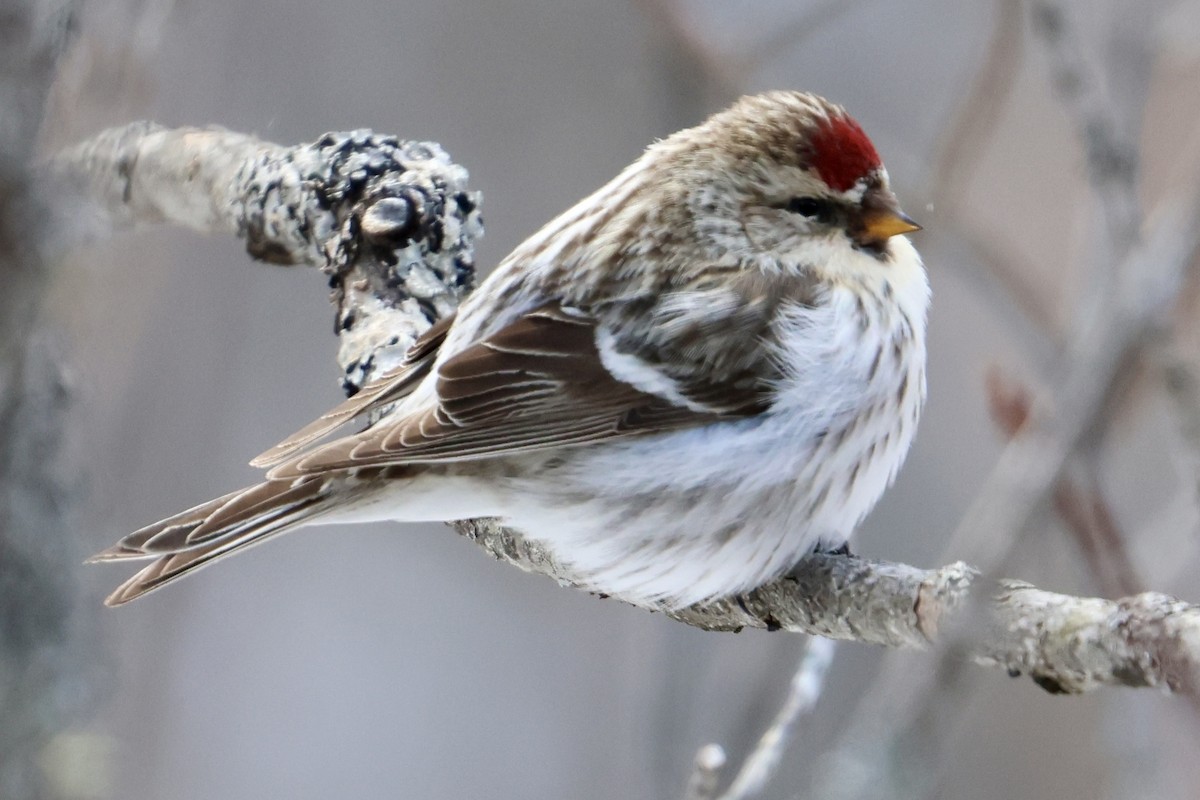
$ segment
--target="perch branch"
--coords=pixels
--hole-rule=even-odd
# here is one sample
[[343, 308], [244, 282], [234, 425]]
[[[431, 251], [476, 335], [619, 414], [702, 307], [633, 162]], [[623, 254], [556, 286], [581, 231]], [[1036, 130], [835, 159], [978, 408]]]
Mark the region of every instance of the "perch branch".
[[[143, 123], [108, 132], [55, 158], [47, 173], [97, 202], [116, 225], [162, 220], [244, 238], [251, 255], [276, 263], [320, 265], [333, 286], [344, 384], [349, 392], [395, 361], [415, 335], [454, 307], [473, 281], [473, 242], [481, 233], [477, 196], [466, 190], [466, 175], [436, 145], [406, 142], [365, 132], [326, 135], [312, 145], [280, 147], [221, 130], [170, 130]], [[988, 603], [988, 622], [970, 635], [967, 651], [976, 662], [1028, 674], [1054, 691], [1081, 692], [1105, 685], [1152, 686], [1192, 692], [1200, 680], [1200, 608], [1152, 592], [1113, 601], [1052, 594], [1019, 582], [1004, 582], [1001, 593]], [[739, 597], [668, 613], [684, 623], [710, 630], [738, 630], [747, 626], [803, 632], [894, 647], [923, 648], [936, 639], [943, 619], [975, 592], [975, 571], [960, 562], [933, 571], [839, 555], [817, 555], [799, 564], [791, 574]], [[578, 581], [548, 550], [487, 519], [453, 523], [457, 530], [500, 560], [571, 586]]]

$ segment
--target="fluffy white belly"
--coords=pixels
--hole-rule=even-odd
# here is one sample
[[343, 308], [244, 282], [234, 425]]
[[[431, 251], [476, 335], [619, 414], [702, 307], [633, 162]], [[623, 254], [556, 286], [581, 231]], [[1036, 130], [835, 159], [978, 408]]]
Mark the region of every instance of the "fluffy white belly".
[[723, 421], [704, 427], [446, 467], [406, 483], [395, 484], [358, 510], [364, 517], [415, 520], [497, 516], [527, 536], [545, 544], [594, 590], [639, 604], [681, 606], [746, 591], [779, 576], [815, 548], [833, 549], [843, 544], [893, 479], [911, 445], [925, 394], [924, 325], [929, 289], [912, 248], [903, 242], [890, 274], [877, 285], [834, 289], [820, 306], [797, 306], [783, 313], [776, 354], [785, 377], [774, 388], [771, 410], [753, 418]]
[[883, 304], [862, 309], [851, 294], [833, 297], [825, 310], [798, 309], [794, 333], [780, 354], [791, 367], [770, 411], [755, 418], [722, 422], [705, 427], [562, 451], [506, 481], [502, 517], [523, 533], [546, 543], [596, 590], [640, 604], [688, 605], [747, 590], [779, 576], [815, 548], [833, 549], [843, 544], [893, 480], [912, 442], [925, 394], [924, 305], [928, 290], [920, 281], [916, 314], [888, 315]]
[[842, 544], [885, 489], [907, 452], [914, 425], [871, 424], [872, 415], [852, 415], [827, 429], [812, 429], [811, 421], [787, 412], [561, 454], [533, 473], [509, 483], [511, 503], [502, 513], [507, 522], [528, 536], [544, 542], [586, 579], [590, 588], [640, 604], [688, 605], [751, 589], [781, 574], [817, 547], [830, 550]]

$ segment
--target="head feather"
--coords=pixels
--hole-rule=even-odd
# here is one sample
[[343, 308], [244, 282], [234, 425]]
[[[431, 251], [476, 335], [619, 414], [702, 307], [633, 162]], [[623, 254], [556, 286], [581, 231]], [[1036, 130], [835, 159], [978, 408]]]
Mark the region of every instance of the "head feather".
[[881, 165], [880, 159], [872, 143], [857, 122], [843, 112], [830, 116], [817, 125], [810, 140], [813, 167], [826, 184], [837, 191], [847, 191], [860, 181], [879, 169]]
[[880, 169], [881, 160], [870, 140], [859, 125], [842, 107], [811, 93], [792, 91], [774, 91], [763, 94], [743, 97], [731, 107], [710, 117], [703, 126], [678, 133], [665, 142], [668, 146], [672, 141], [700, 148], [703, 153], [715, 145], [740, 164], [754, 163], [766, 156], [774, 163], [812, 170], [834, 191], [845, 192]]

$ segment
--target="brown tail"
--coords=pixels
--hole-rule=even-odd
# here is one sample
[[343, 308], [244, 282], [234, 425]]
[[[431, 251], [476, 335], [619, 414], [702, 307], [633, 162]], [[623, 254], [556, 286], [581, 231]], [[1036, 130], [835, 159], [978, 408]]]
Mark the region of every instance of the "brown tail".
[[89, 563], [149, 559], [155, 560], [117, 588], [104, 602], [109, 606], [118, 606], [157, 589], [182, 576], [226, 556], [263, 542], [323, 513], [329, 496], [329, 482], [322, 477], [299, 481], [267, 481], [221, 497], [131, 533], [114, 546], [93, 556]]

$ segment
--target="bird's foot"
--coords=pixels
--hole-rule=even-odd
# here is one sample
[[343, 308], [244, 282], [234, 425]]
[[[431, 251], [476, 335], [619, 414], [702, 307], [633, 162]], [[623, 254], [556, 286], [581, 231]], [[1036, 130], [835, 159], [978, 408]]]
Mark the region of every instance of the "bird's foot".
[[817, 552], [829, 555], [833, 555], [849, 557], [853, 556], [848, 542], [848, 540], [835, 549], [829, 550], [818, 550]]

